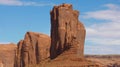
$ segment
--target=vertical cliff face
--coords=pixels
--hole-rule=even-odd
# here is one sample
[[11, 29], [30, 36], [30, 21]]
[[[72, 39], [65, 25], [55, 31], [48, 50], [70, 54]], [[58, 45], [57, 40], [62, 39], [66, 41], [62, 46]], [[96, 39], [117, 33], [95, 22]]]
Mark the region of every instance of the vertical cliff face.
[[75, 54], [81, 56], [79, 57], [83, 57], [84, 53], [83, 55], [85, 35], [85, 29], [83, 24], [78, 20], [79, 12], [75, 10], [73, 10], [72, 5], [68, 4], [63, 4], [59, 6], [54, 6], [53, 10], [51, 12], [51, 43], [50, 54], [52, 59], [56, 57], [64, 51], [70, 49], [69, 53], [71, 54]]
[[15, 67], [25, 67], [31, 65], [39, 64], [42, 60], [44, 60], [49, 57], [50, 42], [51, 41], [49, 36], [43, 34], [31, 32], [27, 32], [25, 36], [24, 40], [23, 40], [18, 43], [18, 47], [16, 53], [17, 51], [16, 56], [15, 63]]
[[14, 67], [22, 67], [22, 50], [23, 40], [19, 41], [19, 42], [17, 46], [16, 53], [16, 54], [14, 62]]

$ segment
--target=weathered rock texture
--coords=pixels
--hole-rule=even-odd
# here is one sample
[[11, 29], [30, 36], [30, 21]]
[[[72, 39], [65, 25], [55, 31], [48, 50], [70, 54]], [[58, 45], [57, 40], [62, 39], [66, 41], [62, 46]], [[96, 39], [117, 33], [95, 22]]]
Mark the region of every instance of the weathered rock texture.
[[0, 61], [0, 67], [3, 67], [3, 63], [4, 62]]
[[12, 44], [0, 44], [0, 67], [3, 67], [1, 66], [6, 67], [13, 67], [14, 66], [14, 62], [15, 52], [17, 46], [16, 45], [11, 43]]
[[120, 67], [120, 55], [86, 55], [86, 57], [85, 55], [86, 59], [90, 61], [98, 64], [102, 66], [103, 67]]
[[78, 20], [79, 12], [75, 10], [73, 10], [72, 5], [68, 4], [61, 4], [63, 5], [55, 6], [54, 6], [53, 10], [51, 12], [51, 46], [50, 53], [51, 59], [55, 58], [56, 57], [60, 54], [66, 50], [70, 50], [69, 51], [68, 55], [69, 54], [79, 55], [79, 57], [83, 57], [84, 53], [83, 54], [84, 46], [85, 34], [86, 32], [83, 24]]
[[38, 64], [43, 60], [44, 60], [50, 56], [49, 52], [50, 46], [50, 41], [51, 41], [49, 36], [43, 34], [31, 32], [27, 32], [25, 36], [24, 40], [22, 40], [18, 43], [18, 47], [16, 52], [18, 53], [16, 53], [15, 66], [13, 67], [26, 67], [30, 65], [33, 65]]

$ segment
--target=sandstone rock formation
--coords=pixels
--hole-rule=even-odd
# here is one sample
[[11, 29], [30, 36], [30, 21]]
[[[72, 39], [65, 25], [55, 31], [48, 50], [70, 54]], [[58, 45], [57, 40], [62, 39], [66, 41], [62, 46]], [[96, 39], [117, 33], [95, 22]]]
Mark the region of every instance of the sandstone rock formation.
[[[71, 4], [61, 4], [63, 5], [55, 6], [54, 7], [50, 14], [51, 14], [51, 38], [48, 36], [44, 34], [32, 32], [27, 32], [24, 39], [19, 42], [17, 46], [13, 44], [4, 45], [0, 45], [0, 67], [120, 67], [120, 56], [86, 56], [86, 60], [84, 57], [84, 46], [85, 36], [86, 32], [83, 24], [78, 20], [79, 12], [75, 10], [73, 10], [73, 8]], [[52, 59], [49, 59], [50, 58]]]
[[14, 67], [22, 67], [22, 52], [21, 48], [22, 50], [23, 40], [22, 40], [20, 41], [19, 41], [18, 45], [16, 46], [18, 46], [16, 50], [16, 55], [14, 61]]
[[3, 63], [0, 59], [0, 67], [3, 67]]
[[0, 44], [0, 59], [1, 63], [0, 61], [0, 67], [3, 67], [1, 66], [6, 67], [13, 67], [14, 66], [14, 62], [15, 52], [17, 46], [15, 44], [11, 43], [12, 44]]
[[84, 46], [85, 34], [86, 32], [83, 24], [78, 20], [79, 12], [75, 10], [74, 11], [71, 4], [61, 4], [63, 5], [55, 6], [54, 7], [50, 14], [51, 14], [51, 42], [50, 55], [51, 59], [55, 58], [56, 57], [60, 54], [66, 50], [70, 49], [69, 50], [69, 54], [79, 55], [77, 56], [82, 57], [83, 57], [84, 53], [83, 54], [84, 50]]
[[50, 42], [51, 41], [49, 36], [43, 34], [32, 32], [27, 32], [25, 36], [24, 40], [22, 40], [18, 43], [18, 47], [16, 52], [18, 53], [16, 53], [15, 66], [13, 67], [25, 67], [30, 65], [34, 65], [39, 63], [43, 60], [44, 60], [49, 57]]

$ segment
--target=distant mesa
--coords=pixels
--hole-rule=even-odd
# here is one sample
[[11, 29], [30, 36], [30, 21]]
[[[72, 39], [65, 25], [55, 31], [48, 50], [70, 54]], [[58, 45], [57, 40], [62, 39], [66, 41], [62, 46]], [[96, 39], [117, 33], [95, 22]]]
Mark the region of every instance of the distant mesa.
[[8, 43], [10, 44], [0, 44], [0, 50], [12, 50], [16, 48], [17, 47], [16, 44], [12, 43]]
[[0, 67], [13, 67], [14, 65], [15, 51], [17, 47], [15, 44], [11, 43], [9, 44], [0, 44]]

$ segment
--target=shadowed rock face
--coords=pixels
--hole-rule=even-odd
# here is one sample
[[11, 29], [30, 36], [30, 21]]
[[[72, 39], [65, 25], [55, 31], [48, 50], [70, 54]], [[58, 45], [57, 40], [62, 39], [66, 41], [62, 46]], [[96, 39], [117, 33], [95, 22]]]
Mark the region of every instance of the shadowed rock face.
[[54, 6], [54, 7], [50, 14], [51, 14], [51, 42], [50, 55], [51, 59], [55, 58], [56, 57], [64, 51], [69, 49], [69, 53], [67, 54], [72, 54], [79, 55], [79, 57], [83, 57], [84, 53], [83, 55], [85, 35], [85, 29], [83, 24], [78, 20], [79, 12], [75, 10], [72, 9], [72, 5], [68, 4], [63, 4], [59, 6]]
[[11, 43], [12, 44], [0, 44], [0, 67], [13, 67], [14, 66], [14, 62], [15, 52], [17, 46], [16, 45]]
[[39, 63], [40, 61], [44, 60], [49, 57], [49, 53], [50, 43], [50, 37], [46, 35], [38, 33], [31, 32], [27, 32], [25, 36], [24, 40], [22, 40], [18, 43], [18, 47], [16, 52], [18, 52], [16, 54], [15, 67], [25, 67], [29, 65], [34, 65]]

